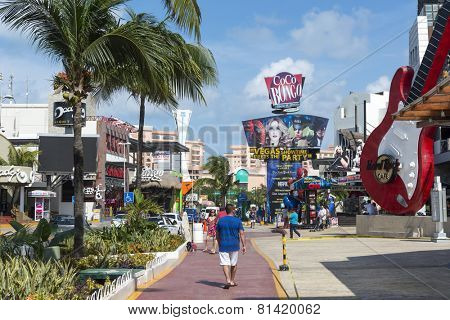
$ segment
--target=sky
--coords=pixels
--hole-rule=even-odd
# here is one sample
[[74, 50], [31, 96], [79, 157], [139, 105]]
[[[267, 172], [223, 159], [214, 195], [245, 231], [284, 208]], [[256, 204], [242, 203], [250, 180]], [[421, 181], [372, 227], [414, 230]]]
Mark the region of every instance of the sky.
[[[189, 101], [180, 101], [180, 109], [192, 109], [192, 116], [189, 134], [189, 139], [202, 139], [207, 145], [206, 154], [222, 154], [228, 151], [229, 145], [245, 143], [241, 122], [250, 119], [271, 116], [271, 108], [263, 78], [284, 71], [303, 74], [306, 79], [299, 113], [325, 117], [330, 119], [323, 147], [333, 144], [333, 115], [341, 100], [352, 91], [378, 92], [389, 88], [391, 78], [398, 67], [408, 64], [408, 32], [414, 21], [417, 9], [417, 0], [394, 1], [390, 0], [330, 0], [310, 1], [286, 0], [281, 1], [265, 0], [232, 0], [222, 1], [198, 0], [202, 14], [202, 44], [211, 50], [217, 63], [219, 82], [217, 86], [204, 88], [207, 106], [195, 104]], [[36, 50], [22, 34], [9, 31], [4, 25], [0, 25], [0, 71], [3, 75], [2, 91], [7, 91], [7, 80], [12, 73], [14, 77], [14, 94], [17, 103], [25, 103], [28, 82], [28, 103], [47, 103], [51, 88], [51, 78], [61, 69], [60, 65]], [[138, 104], [125, 93], [115, 95], [110, 103], [100, 103], [97, 114], [116, 117], [134, 124], [138, 122]], [[161, 129], [176, 129], [175, 122], [170, 112], [149, 104], [144, 124]], [[133, 0], [129, 4], [136, 12], [148, 12], [161, 19], [165, 14], [160, 0]], [[341, 73], [361, 59], [361, 63], [342, 75]], [[172, 30], [180, 31], [173, 25]], [[329, 81], [339, 75], [336, 80]], [[363, 58], [373, 53], [369, 58]]]

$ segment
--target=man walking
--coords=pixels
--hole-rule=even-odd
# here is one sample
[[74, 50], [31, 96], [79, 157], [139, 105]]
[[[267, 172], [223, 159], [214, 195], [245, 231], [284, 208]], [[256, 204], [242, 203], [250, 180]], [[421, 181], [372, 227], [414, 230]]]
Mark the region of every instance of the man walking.
[[216, 231], [216, 235], [219, 246], [219, 252], [220, 264], [223, 268], [226, 280], [226, 283], [223, 288], [228, 289], [233, 286], [237, 286], [235, 279], [237, 268], [238, 256], [241, 242], [242, 246], [242, 251], [244, 255], [246, 251], [244, 229], [241, 220], [235, 217], [234, 216], [234, 206], [231, 204], [227, 204], [225, 209], [227, 214], [228, 215], [218, 220]]

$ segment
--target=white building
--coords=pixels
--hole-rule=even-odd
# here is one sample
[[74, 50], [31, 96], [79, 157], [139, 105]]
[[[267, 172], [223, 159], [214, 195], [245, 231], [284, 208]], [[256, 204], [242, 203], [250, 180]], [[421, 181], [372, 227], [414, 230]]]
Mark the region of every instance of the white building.
[[[341, 130], [347, 130], [353, 133], [358, 132], [354, 137], [363, 138], [364, 136], [364, 128], [366, 128], [366, 138], [379, 125], [385, 116], [389, 100], [389, 92], [385, 91], [378, 93], [352, 93], [343, 99], [340, 105], [335, 111], [333, 117], [335, 132], [334, 145], [346, 145], [343, 141], [344, 137]], [[366, 121], [364, 124], [364, 117]], [[365, 109], [364, 106], [364, 100], [365, 102]]]
[[417, 16], [414, 23], [409, 32], [409, 64], [414, 70], [416, 74], [427, 48], [429, 40], [428, 20], [426, 16]]

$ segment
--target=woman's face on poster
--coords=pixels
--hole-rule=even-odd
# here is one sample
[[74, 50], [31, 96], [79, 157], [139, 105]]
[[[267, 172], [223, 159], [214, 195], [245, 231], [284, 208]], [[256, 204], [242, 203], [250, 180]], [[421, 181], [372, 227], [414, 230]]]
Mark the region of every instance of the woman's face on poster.
[[282, 134], [279, 122], [276, 120], [275, 120], [271, 122], [269, 128], [269, 134], [270, 144], [273, 145], [278, 145], [279, 142]]

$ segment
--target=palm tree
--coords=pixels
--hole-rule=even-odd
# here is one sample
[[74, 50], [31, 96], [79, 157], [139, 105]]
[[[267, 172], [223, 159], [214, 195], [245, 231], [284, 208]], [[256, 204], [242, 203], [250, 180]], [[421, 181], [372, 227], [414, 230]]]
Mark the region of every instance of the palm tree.
[[168, 75], [170, 80], [165, 82], [167, 75], [155, 74], [151, 75], [152, 82], [146, 82], [142, 74], [134, 65], [124, 66], [125, 72], [121, 70], [111, 73], [111, 78], [100, 94], [109, 97], [115, 92], [126, 88], [139, 104], [139, 121], [137, 155], [136, 184], [136, 189], [141, 190], [142, 153], [143, 145], [143, 131], [145, 116], [145, 104], [147, 100], [159, 107], [170, 109], [177, 108], [178, 104], [177, 98], [187, 99], [206, 104], [202, 91], [203, 85], [214, 85], [217, 81], [216, 65], [213, 56], [209, 50], [198, 44], [187, 44], [181, 36], [168, 30], [164, 23], [157, 22], [152, 16], [145, 14], [137, 14], [129, 12], [131, 20], [145, 28], [149, 28], [149, 34], [157, 33], [169, 43], [172, 49], [168, 54], [169, 59], [173, 62], [173, 73]]
[[151, 199], [146, 199], [142, 193], [139, 190], [135, 192], [135, 202], [131, 204], [127, 205], [126, 210], [128, 214], [128, 223], [135, 226], [140, 224], [143, 220], [148, 214], [160, 214], [163, 212], [163, 208]]
[[[37, 150], [30, 150], [30, 148], [34, 146], [30, 145], [27, 145], [21, 147], [17, 149], [11, 145], [9, 148], [8, 155], [8, 159], [4, 159], [0, 157], [0, 165], [5, 166], [19, 166], [30, 167], [35, 168], [38, 164], [38, 156], [40, 152]], [[11, 187], [11, 207], [16, 203], [17, 190], [18, 191], [20, 187], [15, 187]]]
[[[172, 73], [173, 65], [166, 55], [171, 49], [170, 44], [158, 35], [148, 34], [149, 29], [132, 21], [120, 19], [117, 13], [128, 0], [0, 0], [0, 16], [3, 22], [12, 29], [25, 32], [35, 46], [54, 60], [61, 63], [64, 71], [54, 77], [54, 88], [56, 92], [63, 92], [63, 97], [73, 109], [73, 121], [74, 143], [73, 147], [74, 165], [74, 190], [75, 202], [74, 207], [75, 221], [74, 256], [83, 256], [84, 227], [83, 222], [83, 175], [84, 154], [81, 136], [82, 124], [82, 116], [81, 103], [88, 95], [101, 89], [109, 81], [112, 70], [121, 70], [125, 66], [134, 65], [141, 73], [144, 80], [150, 84], [152, 75]], [[201, 19], [196, 1], [192, 0], [163, 0], [167, 13], [166, 19], [174, 22], [184, 29], [199, 38], [199, 24]]]
[[210, 187], [220, 193], [221, 204], [224, 206], [226, 205], [226, 196], [231, 189], [238, 184], [238, 181], [234, 181], [234, 174], [231, 172], [230, 174], [230, 166], [227, 158], [223, 156], [212, 156], [208, 158], [207, 162], [203, 168], [209, 171], [213, 178], [203, 178], [196, 181], [196, 185], [206, 185]]

